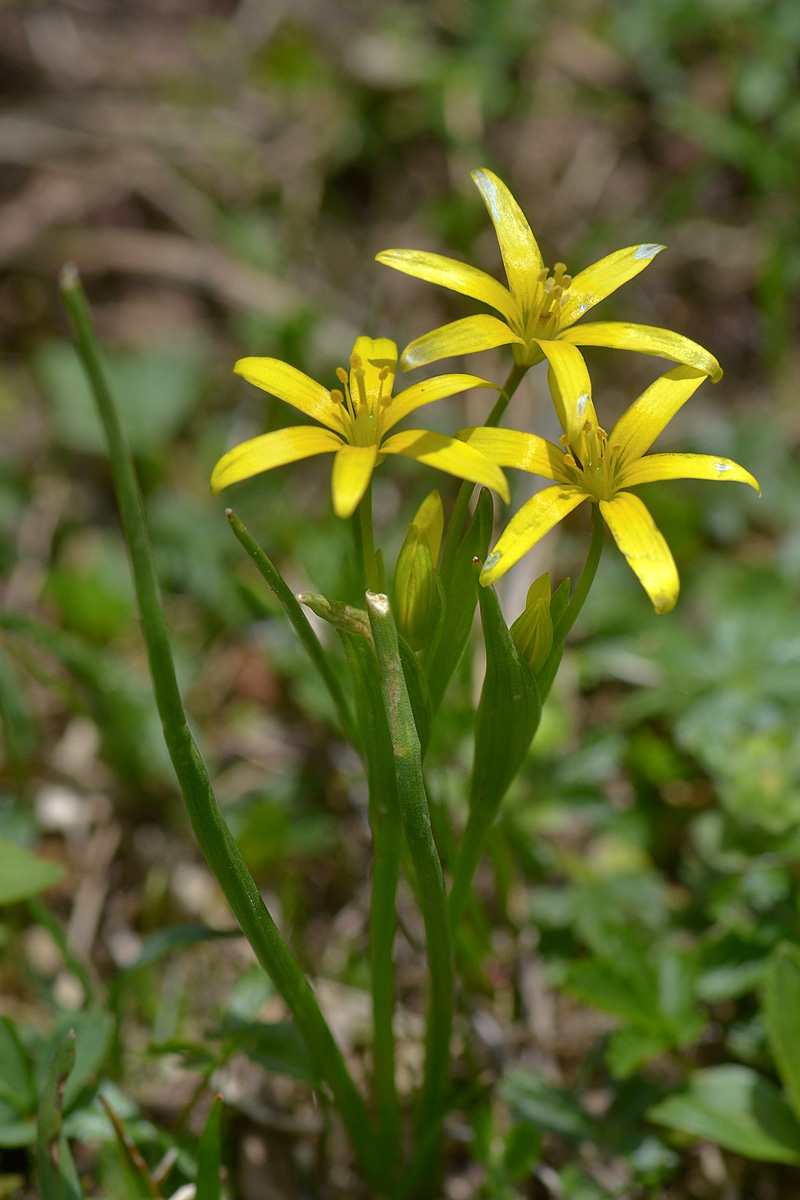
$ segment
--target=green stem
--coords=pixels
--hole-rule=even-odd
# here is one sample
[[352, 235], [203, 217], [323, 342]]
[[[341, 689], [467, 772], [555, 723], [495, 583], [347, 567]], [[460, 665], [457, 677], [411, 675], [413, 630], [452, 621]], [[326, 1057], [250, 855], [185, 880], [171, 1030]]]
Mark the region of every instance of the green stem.
[[364, 563], [367, 586], [369, 590], [378, 591], [383, 587], [382, 573], [378, 561], [375, 548], [372, 512], [372, 484], [370, 483], [359, 506]]
[[487, 813], [472, 807], [457, 855], [449, 897], [449, 909], [451, 928], [455, 934], [474, 875], [483, 853], [487, 836], [496, 816], [495, 812]]
[[171, 644], [162, 607], [142, 497], [136, 477], [133, 461], [101, 363], [100, 351], [76, 266], [70, 264], [61, 271], [61, 292], [81, 359], [91, 385], [109, 444], [111, 469], [128, 547], [154, 691], [167, 746], [181, 789], [196, 838], [257, 958], [285, 1000], [323, 1078], [327, 1080], [367, 1178], [378, 1192], [382, 1191], [383, 1172], [366, 1109], [311, 988], [268, 911], [216, 801], [204, 763], [188, 726], [174, 668]]
[[383, 784], [374, 789], [371, 780], [369, 806], [373, 845], [370, 924], [370, 969], [373, 1009], [374, 1040], [373, 1045], [374, 1087], [388, 1174], [392, 1166], [400, 1162], [401, 1127], [400, 1108], [395, 1079], [395, 1049], [393, 1024], [395, 1001], [394, 945], [397, 924], [396, 911], [396, 898], [402, 847], [402, 827], [397, 814], [391, 812], [382, 804]]
[[605, 534], [605, 527], [598, 503], [592, 503], [592, 531], [590, 544], [584, 566], [566, 609], [553, 632], [553, 649], [538, 678], [539, 685], [543, 702], [549, 692], [558, 667], [565, 640], [585, 602], [595, 577], [602, 552]]
[[[445, 579], [452, 566], [453, 559], [464, 530], [470, 501], [475, 485], [465, 480], [460, 487], [445, 537], [441, 561], [440, 573]], [[510, 371], [501, 393], [484, 425], [488, 427], [496, 427], [507, 406], [529, 368], [520, 366], [515, 363]]]
[[402, 849], [402, 826], [398, 803], [393, 751], [385, 716], [375, 656], [367, 640], [356, 635], [340, 634], [353, 678], [355, 699], [367, 772], [370, 826], [372, 835], [372, 878], [370, 918], [370, 977], [373, 1007], [373, 1088], [381, 1135], [381, 1146], [387, 1179], [396, 1178], [402, 1168], [400, 1106], [395, 1083], [395, 1049], [393, 1024], [395, 1001], [394, 945], [397, 924], [396, 897]]
[[408, 847], [416, 877], [419, 898], [425, 929], [430, 982], [426, 1039], [425, 1077], [418, 1117], [418, 1146], [434, 1174], [440, 1139], [449, 1064], [449, 1049], [453, 1012], [454, 965], [444, 877], [432, 831], [422, 766], [421, 750], [400, 658], [397, 632], [387, 596], [367, 592], [367, 604], [378, 663], [384, 705], [392, 743], [399, 805]]
[[510, 401], [529, 368], [525, 366], [515, 363], [512, 368], [501, 392], [485, 423], [485, 427], [497, 427]]
[[231, 508], [225, 512], [233, 532], [280, 603], [313, 664], [317, 669], [334, 703], [344, 732], [357, 747], [359, 742], [354, 720], [341, 686], [324, 649], [296, 598], [277, 569]]

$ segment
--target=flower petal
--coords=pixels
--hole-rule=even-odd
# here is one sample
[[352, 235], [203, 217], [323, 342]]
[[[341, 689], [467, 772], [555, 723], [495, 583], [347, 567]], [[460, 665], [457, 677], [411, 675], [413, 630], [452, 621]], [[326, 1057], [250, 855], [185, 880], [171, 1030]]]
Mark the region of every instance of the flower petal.
[[463, 479], [492, 488], [508, 503], [510, 499], [508, 485], [501, 469], [476, 449], [459, 440], [439, 433], [423, 430], [410, 430], [394, 434], [381, 445], [380, 454], [398, 454], [410, 457]]
[[524, 344], [523, 339], [511, 330], [507, 324], [489, 315], [474, 315], [442, 326], [411, 342], [402, 353], [400, 364], [404, 371], [447, 357], [471, 353], [513, 343]]
[[577, 348], [564, 342], [534, 339], [549, 361], [548, 381], [556, 413], [570, 445], [577, 445], [586, 422], [596, 425], [597, 419], [591, 396], [591, 382], [583, 356]]
[[730, 459], [701, 454], [681, 453], [663, 453], [639, 458], [620, 470], [619, 477], [620, 486], [629, 487], [648, 482], [675, 479], [692, 479], [736, 481], [748, 484], [760, 494], [760, 487], [756, 479], [745, 469]]
[[443, 400], [447, 396], [454, 396], [471, 388], [493, 388], [497, 392], [501, 391], [496, 383], [490, 383], [488, 379], [479, 379], [477, 375], [437, 375], [432, 379], [423, 379], [398, 393], [381, 415], [381, 428], [388, 431], [422, 404], [430, 404], [435, 400]]
[[623, 322], [589, 322], [572, 327], [557, 334], [557, 338], [578, 346], [600, 346], [632, 350], [664, 358], [697, 368], [707, 374], [714, 382], [718, 382], [723, 373], [718, 361], [705, 349], [684, 336], [662, 328]]
[[564, 465], [564, 453], [559, 447], [540, 437], [526, 432], [502, 428], [478, 427], [460, 430], [457, 436], [486, 455], [491, 461], [504, 468], [512, 467], [528, 471], [539, 476], [567, 484], [571, 481]]
[[566, 327], [578, 320], [583, 314], [647, 267], [656, 255], [666, 247], [656, 244], [643, 244], [619, 250], [603, 258], [577, 274], [565, 294], [559, 310], [559, 327]]
[[377, 261], [407, 274], [445, 287], [483, 302], [500, 312], [509, 321], [521, 321], [519, 307], [508, 289], [490, 275], [466, 263], [433, 253], [408, 249], [382, 251], [375, 256]]
[[588, 498], [584, 492], [574, 486], [561, 484], [539, 491], [512, 517], [486, 561], [480, 580], [481, 584], [488, 585], [506, 573], [524, 554], [565, 516]]
[[670, 550], [647, 508], [637, 496], [627, 492], [621, 492], [612, 499], [599, 501], [601, 512], [612, 533], [618, 547], [647, 592], [657, 613], [665, 613], [673, 609], [677, 601], [680, 585], [677, 569]]
[[360, 446], [345, 444], [339, 446], [334, 460], [331, 483], [334, 510], [337, 516], [344, 518], [351, 516], [363, 497], [369, 485], [378, 455], [378, 445]]
[[211, 489], [213, 494], [232, 484], [243, 480], [270, 469], [322, 453], [337, 451], [342, 444], [341, 438], [330, 431], [313, 426], [297, 426], [266, 433], [237, 445], [220, 458], [213, 470], [211, 478]]
[[693, 367], [682, 366], [673, 369], [659, 378], [624, 412], [616, 423], [609, 437], [609, 444], [616, 449], [620, 468], [644, 455], [668, 423], [707, 377], [705, 373]]
[[297, 369], [279, 360], [271, 358], [247, 357], [237, 361], [234, 366], [234, 372], [256, 386], [268, 392], [337, 432], [344, 432], [338, 406], [331, 398], [328, 390]]
[[472, 172], [472, 177], [481, 194], [494, 225], [511, 291], [523, 310], [530, 307], [538, 282], [538, 277], [544, 266], [540, 251], [526, 217], [506, 185], [491, 171], [484, 168]]
[[[366, 336], [361, 336], [356, 339], [352, 353], [361, 359], [363, 374], [362, 378], [368, 400], [377, 405], [379, 397], [387, 397], [391, 395], [397, 367], [398, 352], [396, 343], [390, 339], [384, 338], [373, 339]], [[360, 392], [354, 371], [351, 367], [350, 378], [350, 387], [354, 400], [357, 404]], [[380, 380], [380, 372], [385, 369], [389, 373]]]

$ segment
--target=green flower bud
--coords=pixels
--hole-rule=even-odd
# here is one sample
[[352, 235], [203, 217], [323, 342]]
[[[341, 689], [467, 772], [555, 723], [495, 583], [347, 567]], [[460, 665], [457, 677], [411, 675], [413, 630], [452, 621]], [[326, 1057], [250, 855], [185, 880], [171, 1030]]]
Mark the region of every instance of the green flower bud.
[[415, 651], [423, 648], [434, 635], [443, 607], [442, 586], [434, 567], [430, 544], [424, 532], [412, 523], [409, 528], [398, 558], [394, 576], [394, 590], [393, 609], [398, 630], [402, 636]]
[[525, 609], [511, 627], [510, 632], [518, 653], [528, 664], [535, 675], [541, 670], [547, 660], [553, 646], [553, 621], [551, 615], [551, 587], [549, 574], [545, 573], [532, 583], [527, 596]]

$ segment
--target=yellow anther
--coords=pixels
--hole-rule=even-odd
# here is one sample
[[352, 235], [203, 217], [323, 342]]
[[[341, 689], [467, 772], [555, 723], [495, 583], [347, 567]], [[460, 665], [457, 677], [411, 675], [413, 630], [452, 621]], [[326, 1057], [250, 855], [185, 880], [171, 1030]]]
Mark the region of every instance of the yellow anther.
[[362, 360], [359, 354], [353, 353], [350, 357], [350, 362], [351, 368], [355, 369], [359, 369], [363, 366]]
[[537, 282], [541, 284], [545, 283], [548, 277], [549, 273], [548, 268], [543, 268], [539, 273], [537, 277]]
[[566, 433], [565, 433], [560, 436], [558, 440], [560, 445], [566, 447], [568, 444], [568, 437]]
[[564, 457], [564, 464], [570, 467], [577, 468], [577, 464], [575, 459], [572, 454], [568, 453]]
[[347, 384], [348, 380], [348, 376], [346, 371], [341, 367], [337, 367], [335, 373], [337, 377], [343, 384]]
[[565, 290], [569, 288], [572, 282], [572, 276], [566, 273], [561, 276], [560, 283], [561, 287]]
[[379, 374], [379, 380], [383, 381], [388, 377], [389, 373], [389, 368], [385, 365], [381, 370]]
[[344, 395], [342, 391], [338, 389], [332, 389], [330, 392], [330, 396], [332, 401], [337, 404], [344, 404], [345, 400]]

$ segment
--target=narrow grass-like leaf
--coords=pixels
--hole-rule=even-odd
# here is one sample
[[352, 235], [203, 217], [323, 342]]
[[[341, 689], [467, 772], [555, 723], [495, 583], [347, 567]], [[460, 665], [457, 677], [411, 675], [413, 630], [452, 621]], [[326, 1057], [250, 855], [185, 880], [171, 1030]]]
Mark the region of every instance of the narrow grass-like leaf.
[[196, 1190], [195, 1200], [220, 1200], [221, 1190], [220, 1177], [221, 1155], [221, 1132], [220, 1127], [222, 1103], [222, 1095], [216, 1095], [211, 1107], [205, 1127], [198, 1144]]
[[800, 1122], [800, 949], [795, 945], [784, 942], [775, 949], [767, 969], [765, 995], [765, 1012], [770, 1046], [794, 1112]]
[[40, 1200], [81, 1200], [82, 1194], [69, 1147], [62, 1130], [62, 1101], [64, 1089], [75, 1060], [75, 1031], [70, 1031], [58, 1045], [50, 1062], [41, 1092], [37, 1136], [36, 1156], [40, 1195]]
[[443, 1113], [449, 1063], [449, 1046], [452, 1027], [454, 968], [444, 877], [432, 830], [422, 767], [421, 749], [401, 660], [397, 633], [387, 596], [367, 591], [367, 603], [376, 651], [383, 703], [392, 743], [399, 805], [408, 846], [415, 872], [425, 931], [430, 980], [426, 1042], [425, 1078], [418, 1118], [418, 1146], [431, 1171], [437, 1154]]
[[344, 732], [357, 746], [357, 733], [350, 708], [325, 650], [311, 626], [297, 599], [277, 569], [243, 524], [231, 509], [226, 509], [226, 515], [234, 533], [284, 610], [307, 654], [319, 673], [334, 703]]
[[434, 638], [422, 653], [422, 664], [428, 679], [434, 712], [438, 709], [468, 642], [478, 598], [478, 584], [473, 565], [474, 557], [485, 559], [491, 535], [493, 510], [491, 493], [484, 489], [480, 494], [473, 516], [447, 568], [443, 564], [444, 614]]
[[123, 1175], [129, 1200], [162, 1200], [160, 1189], [153, 1179], [147, 1165], [135, 1143], [128, 1133], [123, 1123], [105, 1096], [101, 1095], [100, 1100], [113, 1127], [120, 1155]]
[[367, 1178], [380, 1191], [383, 1173], [367, 1110], [309, 984], [271, 916], [218, 805], [204, 762], [189, 728], [175, 672], [172, 649], [162, 605], [143, 503], [132, 459], [106, 379], [88, 307], [76, 268], [69, 264], [61, 273], [61, 292], [82, 361], [89, 378], [108, 441], [112, 474], [129, 550], [149, 665], [165, 739], [197, 840], [256, 956], [281, 993], [332, 1091]]

